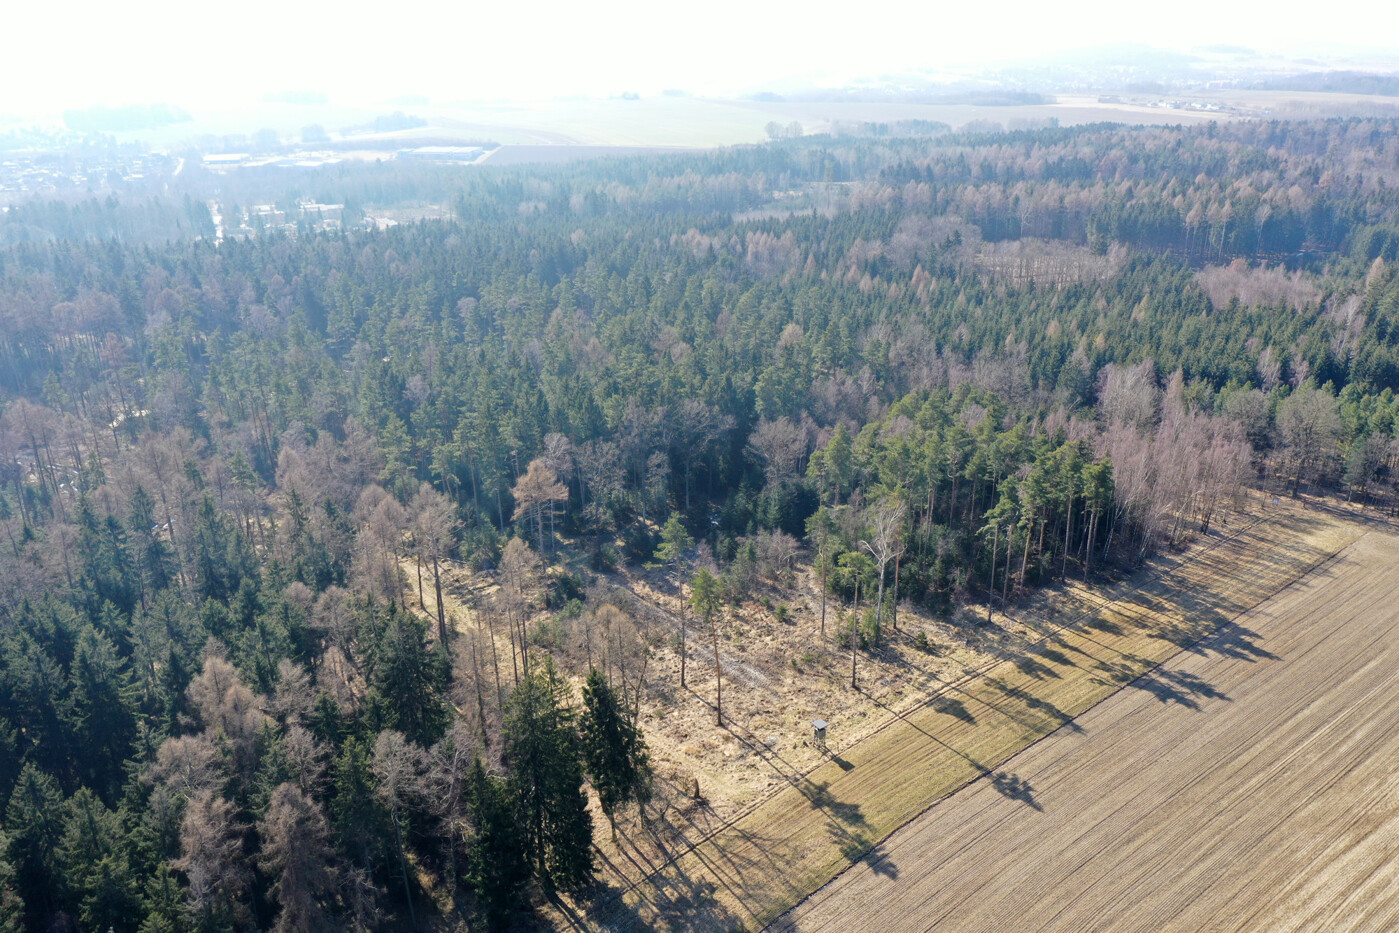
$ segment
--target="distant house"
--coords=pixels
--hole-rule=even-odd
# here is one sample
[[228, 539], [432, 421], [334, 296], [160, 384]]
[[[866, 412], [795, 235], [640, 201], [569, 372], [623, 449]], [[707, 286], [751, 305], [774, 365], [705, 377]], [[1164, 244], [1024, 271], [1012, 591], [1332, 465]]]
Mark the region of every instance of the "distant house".
[[476, 161], [485, 151], [480, 147], [464, 146], [424, 146], [414, 148], [397, 150], [395, 157], [400, 160], [446, 163], [468, 163]]
[[288, 224], [287, 213], [273, 205], [255, 205], [248, 209], [248, 226], [255, 230], [266, 230], [279, 228]]
[[312, 201], [300, 201], [298, 205], [298, 214], [299, 218], [306, 221], [314, 229], [325, 230], [342, 228], [344, 217], [344, 204], [324, 204]]
[[225, 168], [236, 167], [246, 162], [251, 156], [247, 153], [224, 153], [220, 154], [207, 154], [202, 157], [203, 164], [211, 168]]

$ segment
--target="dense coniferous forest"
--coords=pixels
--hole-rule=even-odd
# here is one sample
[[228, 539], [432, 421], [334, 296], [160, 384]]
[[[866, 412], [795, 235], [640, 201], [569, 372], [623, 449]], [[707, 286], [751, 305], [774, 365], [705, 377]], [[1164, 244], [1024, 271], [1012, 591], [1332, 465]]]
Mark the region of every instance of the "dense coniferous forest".
[[[1399, 409], [1399, 126], [1376, 120], [1141, 129], [1099, 126], [977, 135], [814, 137], [709, 153], [500, 170], [383, 165], [327, 169], [300, 193], [277, 175], [189, 176], [148, 201], [21, 204], [0, 221], [0, 590], [0, 930], [196, 931], [354, 929], [518, 922], [554, 891], [587, 895], [597, 883], [593, 840], [618, 813], [647, 806], [649, 758], [635, 715], [645, 683], [646, 640], [618, 622], [575, 672], [555, 662], [556, 621], [615, 612], [593, 585], [620, 567], [656, 562], [690, 592], [689, 628], [666, 633], [703, 666], [717, 606], [744, 601], [759, 577], [788, 579], [799, 563], [821, 587], [823, 644], [857, 658], [897, 630], [901, 603], [947, 616], [975, 604], [979, 620], [1033, 588], [1122, 569], [1212, 528], [1251, 489], [1336, 496], [1392, 510]], [[288, 200], [302, 194], [363, 206], [448, 204], [454, 219], [335, 233], [215, 239], [204, 203]], [[442, 572], [462, 566], [497, 588], [470, 622], [443, 609]]]

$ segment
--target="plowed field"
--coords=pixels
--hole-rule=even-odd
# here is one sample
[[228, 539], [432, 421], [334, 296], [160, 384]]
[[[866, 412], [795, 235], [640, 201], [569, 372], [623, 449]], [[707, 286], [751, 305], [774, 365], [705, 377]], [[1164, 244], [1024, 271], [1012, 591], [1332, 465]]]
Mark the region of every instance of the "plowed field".
[[[1060, 819], [1079, 812], [1116, 813], [1151, 788], [1130, 769], [1184, 754], [1178, 746], [1198, 739], [1215, 708], [1231, 709], [1233, 685], [1215, 684], [1216, 671], [1161, 663], [1186, 651], [1186, 661], [1232, 660], [1244, 670], [1261, 672], [1292, 654], [1264, 643], [1251, 626], [1270, 620], [1272, 609], [1255, 609], [1301, 583], [1327, 607], [1343, 605], [1352, 584], [1334, 590], [1334, 556], [1362, 534], [1357, 526], [1322, 514], [1284, 508], [1106, 590], [1077, 591], [1078, 607], [1043, 621], [1041, 634], [1012, 656], [943, 683], [930, 683], [927, 702], [910, 710], [886, 710], [887, 725], [808, 772], [791, 774], [786, 785], [692, 844], [669, 849], [661, 861], [627, 842], [602, 867], [618, 893], [579, 906], [570, 920], [583, 928], [695, 930], [762, 929], [857, 861], [857, 867], [782, 922], [790, 929], [922, 929], [960, 909], [980, 909], [980, 887], [1006, 877], [1003, 899], [985, 919], [985, 929], [1021, 929], [1022, 910], [1041, 901], [1031, 890], [1057, 865], [1070, 874], [1075, 843], [1097, 823], [1045, 832], [1041, 848], [1022, 848], [1023, 831], [1007, 821]], [[1092, 757], [1102, 725], [1082, 716], [1115, 694], [1133, 706], [1142, 732], [1103, 749], [1101, 761], [1083, 772], [1098, 783], [1058, 796], [1016, 756], [1039, 743], [1051, 749], [1073, 740]], [[938, 867], [953, 854], [992, 837], [1002, 840], [994, 855], [970, 854], [953, 877], [968, 889], [958, 902]], [[892, 847], [954, 807], [970, 806], [958, 823], [960, 844], [936, 828], [896, 855]], [[1206, 750], [1230, 765], [1250, 750], [1247, 738], [1229, 735]], [[1384, 559], [1350, 556], [1342, 566], [1365, 588]], [[1231, 871], [1249, 871], [1266, 854], [1232, 849]], [[1184, 866], [1190, 846], [1174, 840], [1158, 856]], [[1155, 737], [1186, 713], [1184, 737], [1160, 745]], [[1119, 916], [1138, 907], [1130, 891], [1110, 908]], [[1399, 591], [1373, 591], [1378, 606], [1399, 604]], [[1271, 708], [1305, 697], [1303, 690], [1263, 704]], [[1162, 863], [1141, 863], [1147, 876], [1163, 876]], [[939, 801], [944, 802], [893, 838], [889, 836]], [[1352, 554], [1382, 554], [1385, 548], [1372, 542]], [[1195, 831], [1206, 826], [1203, 813], [1185, 817]], [[1078, 930], [1085, 914], [1074, 914], [1061, 928]], [[1257, 772], [1261, 794], [1269, 794], [1267, 773]], [[1066, 753], [1064, 769], [1079, 768], [1075, 753]], [[1244, 818], [1226, 807], [1220, 820]], [[945, 895], [953, 900], [940, 907], [928, 901]], [[945, 929], [966, 929], [954, 916]], [[1346, 747], [1363, 754], [1364, 741]], [[1049, 883], [1042, 896], [1058, 896]]]
[[925, 812], [772, 927], [781, 931], [1197, 931], [1399, 930], [1399, 538], [1373, 529], [1320, 567], [1003, 765]]

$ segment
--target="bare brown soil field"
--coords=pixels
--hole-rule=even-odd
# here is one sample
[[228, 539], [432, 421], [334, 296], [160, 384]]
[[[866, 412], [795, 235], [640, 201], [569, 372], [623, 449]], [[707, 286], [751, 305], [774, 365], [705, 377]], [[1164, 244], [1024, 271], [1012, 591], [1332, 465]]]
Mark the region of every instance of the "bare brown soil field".
[[[1394, 781], [1399, 735], [1399, 538], [1387, 530], [1371, 529], [1332, 560], [918, 817], [772, 927], [781, 932], [846, 930], [1221, 931], [1399, 930], [1399, 788]], [[853, 803], [855, 796], [832, 784], [830, 794]]]
[[[615, 893], [566, 906], [564, 921], [580, 928], [692, 930], [761, 929], [824, 884], [930, 805], [980, 777], [1011, 799], [1032, 795], [1021, 777], [1003, 767], [1007, 759], [1056, 730], [1077, 731], [1075, 717], [1312, 571], [1360, 534], [1354, 525], [1322, 514], [1285, 507], [1181, 555], [1161, 559], [1150, 572], [1102, 589], [1074, 591], [1023, 615], [1019, 623], [1034, 636], [1000, 643], [993, 659], [977, 667], [906, 672], [911, 688], [883, 699], [864, 694], [872, 711], [860, 738], [809, 769], [799, 763], [809, 749], [756, 750], [778, 782], [736, 813], [655, 820], [647, 830], [623, 831], [618, 847], [603, 846], [603, 877]], [[1151, 702], [1202, 703], [1211, 685], [1184, 677], [1137, 681], [1152, 684]], [[1247, 652], [1248, 634], [1236, 631], [1233, 650]], [[850, 928], [848, 917], [830, 928]]]

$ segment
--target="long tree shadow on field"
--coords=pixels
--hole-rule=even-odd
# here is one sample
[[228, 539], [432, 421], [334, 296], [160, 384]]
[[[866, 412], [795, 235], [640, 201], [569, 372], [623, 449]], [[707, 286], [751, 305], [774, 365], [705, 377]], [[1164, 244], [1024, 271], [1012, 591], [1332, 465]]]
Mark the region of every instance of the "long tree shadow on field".
[[[807, 892], [793, 888], [795, 880], [789, 873], [790, 853], [783, 850], [781, 840], [744, 829], [733, 823], [715, 835], [701, 841], [626, 889], [609, 889], [607, 898], [599, 898], [599, 909], [594, 912], [599, 923], [594, 927], [622, 930], [694, 930], [698, 931], [742, 929], [771, 909], [774, 896], [784, 902]], [[738, 913], [720, 900], [720, 889], [741, 908]]]
[[1279, 656], [1259, 645], [1262, 635], [1236, 622], [1229, 622], [1220, 627], [1218, 632], [1204, 638], [1188, 638], [1185, 633], [1166, 633], [1159, 637], [1176, 644], [1184, 650], [1202, 656], [1213, 653], [1234, 659], [1252, 661], [1265, 660], [1280, 660]]
[[1198, 698], [1216, 699], [1231, 702], [1229, 697], [1198, 676], [1188, 672], [1158, 668], [1133, 681], [1129, 686], [1151, 693], [1163, 704], [1176, 704], [1195, 711], [1201, 708]]
[[820, 810], [827, 818], [826, 831], [845, 857], [853, 862], [869, 850], [873, 843], [868, 835], [869, 827], [860, 805], [841, 801], [832, 794], [828, 782], [818, 783], [808, 780], [797, 787], [814, 808]]
[[942, 694], [931, 698], [928, 702], [928, 706], [938, 713], [957, 719], [969, 725], [973, 725], [977, 722], [975, 717], [961, 700], [946, 694]]
[[[1130, 684], [1134, 687], [1153, 693], [1164, 703], [1174, 703], [1192, 709], [1200, 709], [1198, 698], [1227, 700], [1231, 699], [1196, 674], [1163, 666], [1155, 669]], [[1261, 646], [1261, 636], [1256, 632], [1236, 622], [1229, 622], [1213, 635], [1179, 644], [1183, 650], [1202, 657], [1214, 654], [1227, 658], [1255, 663], [1262, 660], [1280, 660], [1280, 656]]]
[[1037, 696], [1022, 688], [998, 678], [987, 677], [986, 682], [1008, 697], [1015, 699], [1029, 709], [1049, 719], [1055, 728], [1064, 727], [1076, 733], [1083, 733], [1083, 729], [1072, 716], [1063, 711], [1054, 704]]
[[1024, 803], [1039, 812], [1043, 812], [1043, 808], [1035, 799], [1033, 795], [1034, 788], [1029, 782], [1016, 774], [1004, 772], [998, 772], [992, 775], [992, 786], [999, 793], [1008, 799]]
[[1029, 653], [1009, 657], [1011, 661], [1020, 672], [1036, 680], [1057, 679], [1062, 676], [1051, 667], [1030, 654]]
[[866, 852], [864, 859], [874, 874], [896, 880], [899, 876], [899, 870], [882, 842]]

